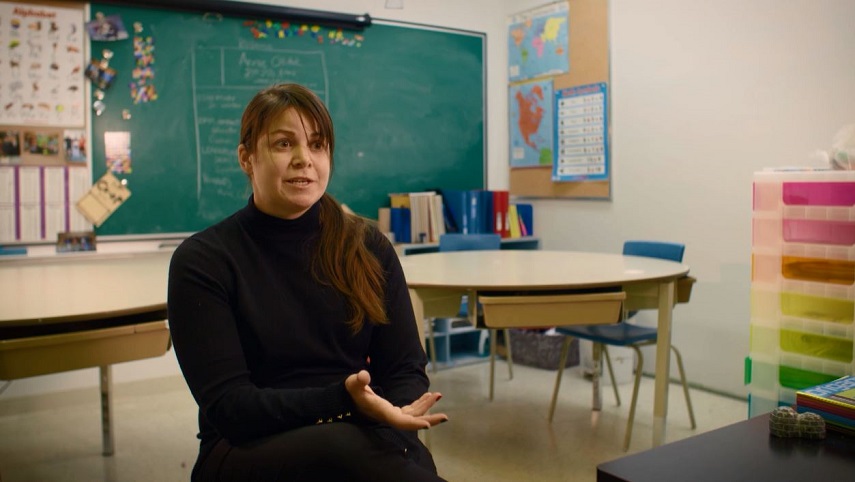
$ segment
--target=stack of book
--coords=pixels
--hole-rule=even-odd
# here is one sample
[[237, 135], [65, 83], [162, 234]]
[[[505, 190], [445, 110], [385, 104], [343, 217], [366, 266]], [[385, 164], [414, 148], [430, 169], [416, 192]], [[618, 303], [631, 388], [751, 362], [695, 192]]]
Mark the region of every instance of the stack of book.
[[843, 432], [855, 436], [855, 376], [844, 376], [844, 377], [813, 387], [797, 391], [796, 396], [797, 411], [800, 413], [811, 412], [818, 414], [825, 420], [828, 429]]
[[441, 194], [433, 191], [426, 191], [422, 192], [398, 193], [390, 193], [389, 225], [388, 230], [394, 234], [395, 242], [404, 243], [423, 243], [438, 242], [440, 236], [446, 232], [443, 210], [443, 199]]
[[526, 236], [533, 236], [533, 210], [531, 204], [515, 203], [510, 203], [508, 190], [442, 190], [446, 209], [447, 232], [470, 234], [497, 233], [503, 238], [512, 238]]
[[533, 236], [533, 212], [531, 204], [509, 204], [509, 191], [473, 190], [454, 190], [438, 189], [430, 191], [402, 193], [390, 193], [390, 208], [381, 208], [378, 212], [378, 225], [383, 232], [393, 233], [395, 243], [437, 243], [440, 236], [446, 232], [467, 234], [498, 233], [504, 238]]

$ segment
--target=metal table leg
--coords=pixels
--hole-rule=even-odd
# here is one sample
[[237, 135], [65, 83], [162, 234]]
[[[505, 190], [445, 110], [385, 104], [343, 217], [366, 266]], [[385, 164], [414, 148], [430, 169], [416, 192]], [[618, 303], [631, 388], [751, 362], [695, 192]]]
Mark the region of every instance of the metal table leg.
[[111, 457], [114, 453], [114, 445], [112, 411], [112, 404], [113, 400], [112, 393], [112, 384], [111, 365], [100, 366], [100, 390], [101, 402], [102, 424], [102, 438], [103, 450], [102, 455]]

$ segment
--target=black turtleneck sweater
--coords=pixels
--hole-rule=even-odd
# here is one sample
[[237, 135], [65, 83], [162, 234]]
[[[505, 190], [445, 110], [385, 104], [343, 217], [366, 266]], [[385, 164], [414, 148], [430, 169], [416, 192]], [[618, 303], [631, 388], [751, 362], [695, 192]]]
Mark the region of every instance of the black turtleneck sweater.
[[374, 228], [367, 244], [385, 270], [387, 326], [367, 323], [355, 336], [345, 322], [347, 318], [347, 302], [333, 287], [317, 282], [311, 272], [311, 247], [319, 234], [319, 203], [296, 220], [284, 220], [261, 213], [250, 200], [247, 206], [221, 222], [186, 239], [173, 254], [169, 272], [168, 311], [170, 330], [179, 364], [199, 408], [201, 450], [223, 437], [233, 446], [297, 427], [337, 421], [359, 422], [343, 382], [347, 376], [365, 368], [372, 375], [372, 387], [397, 407], [409, 404], [428, 390], [429, 382], [424, 369], [426, 362], [402, 269], [392, 245]]

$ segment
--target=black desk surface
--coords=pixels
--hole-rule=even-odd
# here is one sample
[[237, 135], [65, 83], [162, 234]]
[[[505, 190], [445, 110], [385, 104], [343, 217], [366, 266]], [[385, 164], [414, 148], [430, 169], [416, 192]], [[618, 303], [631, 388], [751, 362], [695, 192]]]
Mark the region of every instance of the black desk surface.
[[781, 439], [770, 435], [768, 427], [768, 413], [745, 421], [599, 465], [597, 469], [597, 482], [635, 481], [644, 482], [691, 481], [695, 482], [746, 481], [809, 481], [824, 482], [855, 480], [855, 437], [842, 435], [828, 430], [826, 440], [810, 440], [794, 438]]

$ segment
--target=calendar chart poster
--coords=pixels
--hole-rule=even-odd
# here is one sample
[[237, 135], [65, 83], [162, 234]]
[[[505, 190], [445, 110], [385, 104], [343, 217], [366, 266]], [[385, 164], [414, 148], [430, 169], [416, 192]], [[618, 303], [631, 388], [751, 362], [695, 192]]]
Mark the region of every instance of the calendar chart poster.
[[552, 172], [552, 180], [556, 182], [593, 181], [609, 180], [609, 167], [607, 103], [607, 86], [604, 82], [557, 90], [555, 94], [555, 148], [556, 154]]

